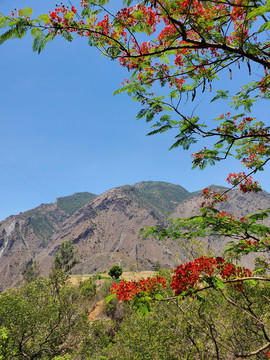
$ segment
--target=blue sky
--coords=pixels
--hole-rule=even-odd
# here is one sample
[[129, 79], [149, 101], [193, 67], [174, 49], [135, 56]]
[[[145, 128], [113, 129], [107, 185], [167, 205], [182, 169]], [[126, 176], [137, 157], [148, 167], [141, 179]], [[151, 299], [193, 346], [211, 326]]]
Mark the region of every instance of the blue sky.
[[[32, 52], [32, 40], [30, 35], [21, 40], [14, 40], [7, 42], [0, 47], [1, 62], [0, 73], [1, 134], [0, 151], [0, 220], [44, 203], [54, 202], [57, 197], [69, 195], [75, 192], [87, 191], [99, 194], [114, 187], [145, 180], [158, 180], [179, 184], [188, 190], [193, 191], [214, 183], [224, 185], [228, 172], [241, 170], [236, 162], [232, 161], [202, 171], [191, 170], [191, 152], [183, 152], [180, 148], [172, 151], [167, 150], [173, 142], [173, 134], [169, 134], [147, 137], [149, 125], [135, 119], [140, 106], [125, 95], [112, 96], [114, 91], [128, 75], [117, 63], [101, 57], [97, 50], [88, 46], [85, 39], [77, 39], [71, 44], [62, 39], [58, 39], [48, 44], [45, 50], [39, 55]], [[34, 16], [54, 9], [55, 1], [47, 0], [1, 0], [0, 13], [7, 14], [15, 8], [34, 7]], [[218, 104], [209, 108], [208, 100], [196, 101], [191, 105], [185, 105], [185, 110], [189, 115], [197, 104], [196, 112], [205, 121], [228, 110]], [[220, 84], [214, 84], [214, 90], [237, 87], [249, 74], [236, 72], [233, 81], [226, 75]], [[266, 170], [259, 179], [266, 190], [270, 191], [269, 181], [270, 173]], [[267, 111], [266, 104], [257, 105], [257, 113], [263, 118]]]

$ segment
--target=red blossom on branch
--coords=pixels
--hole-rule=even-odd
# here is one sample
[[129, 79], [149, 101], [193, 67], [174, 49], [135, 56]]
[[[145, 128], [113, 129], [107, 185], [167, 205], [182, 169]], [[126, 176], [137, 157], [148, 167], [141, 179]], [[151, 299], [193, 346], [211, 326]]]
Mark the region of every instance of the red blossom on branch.
[[252, 176], [246, 177], [248, 176], [244, 173], [246, 172], [241, 172], [237, 174], [235, 173], [230, 173], [227, 179], [227, 182], [234, 186], [239, 185], [240, 190], [244, 192], [244, 193], [249, 192], [261, 190], [260, 189], [258, 182], [251, 179], [253, 179]]
[[127, 301], [131, 300], [133, 297], [143, 292], [150, 294], [154, 294], [157, 290], [160, 285], [164, 290], [166, 287], [166, 281], [163, 276], [158, 276], [154, 278], [152, 278], [148, 277], [147, 279], [143, 279], [138, 282], [134, 281], [130, 281], [128, 282], [124, 280], [119, 283], [121, 284], [118, 284], [114, 283], [111, 288], [111, 292], [112, 294], [116, 294], [116, 296], [118, 300]]
[[[230, 263], [226, 262], [223, 258], [219, 257], [215, 258], [202, 256], [202, 257], [195, 259], [192, 261], [185, 264], [179, 266], [174, 270], [175, 274], [172, 281], [171, 286], [175, 293], [175, 297], [189, 290], [194, 290], [199, 289], [200, 284], [205, 278], [209, 278], [214, 275], [220, 275], [223, 279], [227, 280], [242, 277], [250, 277], [252, 272], [248, 269], [236, 266]], [[238, 289], [240, 284], [233, 285]]]

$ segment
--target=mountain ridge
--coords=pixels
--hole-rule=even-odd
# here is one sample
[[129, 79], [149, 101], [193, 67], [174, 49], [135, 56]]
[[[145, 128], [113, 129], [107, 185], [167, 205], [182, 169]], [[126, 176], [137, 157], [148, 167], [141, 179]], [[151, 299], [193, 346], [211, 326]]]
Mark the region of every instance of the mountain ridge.
[[[181, 261], [186, 261], [186, 253], [170, 240], [164, 242], [148, 239], [143, 240], [142, 236], [138, 235], [142, 228], [149, 226], [157, 226], [161, 228], [168, 226], [167, 218], [188, 217], [198, 213], [201, 200], [201, 192], [190, 192], [180, 186], [164, 182], [144, 181], [131, 185], [120, 186], [109, 190], [99, 195], [86, 192], [74, 194], [66, 197], [58, 198], [54, 204], [44, 204], [20, 214], [11, 216], [0, 222], [0, 282], [3, 288], [12, 286], [21, 279], [22, 269], [34, 260], [38, 260], [45, 275], [48, 274], [54, 256], [63, 240], [71, 238], [78, 252], [81, 263], [74, 268], [75, 273], [91, 273], [104, 270], [117, 263], [127, 269], [152, 270], [155, 266], [174, 267]], [[246, 215], [247, 211], [256, 212], [256, 207], [267, 208], [270, 203], [270, 194], [264, 191], [257, 194], [247, 194], [243, 195], [237, 190], [233, 190], [228, 193], [229, 202], [222, 205], [222, 210], [233, 213], [237, 216]], [[206, 240], [217, 253], [221, 251], [227, 239], [210, 238]]]

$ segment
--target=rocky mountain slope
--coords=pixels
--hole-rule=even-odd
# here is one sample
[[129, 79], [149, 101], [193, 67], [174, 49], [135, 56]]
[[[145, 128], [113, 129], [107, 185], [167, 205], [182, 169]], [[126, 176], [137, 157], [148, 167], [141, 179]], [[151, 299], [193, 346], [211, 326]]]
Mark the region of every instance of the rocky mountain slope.
[[[187, 217], [198, 213], [202, 192], [190, 193], [179, 185], [151, 181], [138, 183], [132, 186], [127, 185], [110, 190], [98, 196], [90, 193], [78, 193], [68, 197], [60, 198], [53, 204], [43, 204], [34, 209], [18, 215], [11, 216], [0, 223], [0, 282], [3, 288], [15, 285], [21, 279], [23, 270], [35, 260], [39, 261], [44, 274], [48, 274], [54, 255], [63, 241], [71, 238], [78, 251], [80, 262], [74, 269], [74, 273], [80, 274], [91, 273], [108, 269], [114, 264], [118, 264], [129, 270], [152, 270], [158, 263], [162, 266], [173, 267], [178, 263], [186, 259], [186, 255], [176, 243], [171, 241], [161, 242], [149, 239], [144, 239], [139, 234], [142, 228], [149, 226], [155, 226], [164, 227], [168, 225], [167, 217]], [[229, 192], [229, 202], [223, 205], [223, 210], [242, 216], [248, 213], [256, 212], [258, 208], [265, 209], [269, 207], [270, 201], [270, 195], [266, 192], [244, 195], [236, 190]], [[226, 239], [214, 239], [207, 239], [210, 247], [220, 252], [224, 246]]]

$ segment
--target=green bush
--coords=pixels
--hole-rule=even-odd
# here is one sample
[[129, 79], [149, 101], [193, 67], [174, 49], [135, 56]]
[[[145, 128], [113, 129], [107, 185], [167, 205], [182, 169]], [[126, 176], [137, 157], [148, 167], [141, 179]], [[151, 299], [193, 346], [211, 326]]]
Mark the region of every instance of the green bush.
[[[88, 336], [88, 325], [87, 321], [88, 311], [88, 306], [84, 306], [83, 300], [78, 289], [62, 282], [61, 287], [55, 287], [53, 282], [48, 279], [41, 278], [28, 284], [24, 283], [21, 288], [13, 288], [8, 290], [0, 295], [0, 359], [6, 360], [15, 358], [19, 360], [28, 359], [52, 359], [58, 356], [76, 354], [84, 337]], [[71, 358], [75, 359], [75, 355]]]
[[116, 265], [115, 265], [110, 269], [108, 274], [112, 277], [116, 279], [117, 279], [122, 275], [123, 271], [123, 270], [120, 266]]
[[93, 281], [94, 280], [100, 280], [102, 277], [100, 273], [98, 273], [92, 276]]
[[93, 298], [96, 293], [96, 284], [94, 283], [93, 282], [91, 278], [90, 278], [86, 280], [82, 282], [81, 282], [79, 287], [82, 295], [85, 297], [89, 298], [89, 299]]

